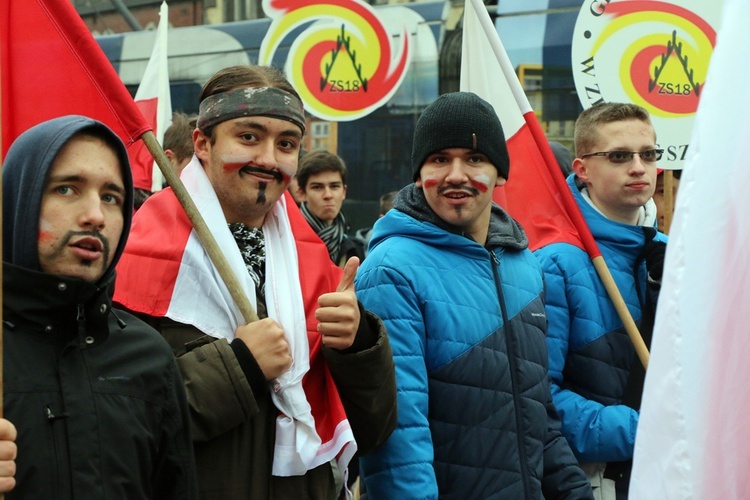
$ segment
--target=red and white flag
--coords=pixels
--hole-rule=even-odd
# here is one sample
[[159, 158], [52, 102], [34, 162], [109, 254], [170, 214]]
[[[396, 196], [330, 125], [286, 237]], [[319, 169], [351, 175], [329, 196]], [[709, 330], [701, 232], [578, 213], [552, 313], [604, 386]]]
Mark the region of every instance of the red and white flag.
[[[282, 413], [277, 420], [273, 473], [280, 476], [300, 475], [310, 469], [336, 458], [342, 472], [356, 450], [356, 444], [340, 398], [321, 352], [322, 345], [315, 316], [318, 296], [336, 289], [343, 272], [330, 261], [326, 249], [289, 197], [278, 201], [267, 216], [263, 228], [266, 251], [266, 308], [269, 316], [277, 321], [286, 333], [294, 361], [293, 368], [277, 379], [272, 396], [275, 405]], [[188, 218], [171, 189], [165, 189], [151, 197], [136, 214], [125, 251], [118, 265], [114, 301], [133, 311], [192, 325], [210, 336], [232, 340], [237, 327], [246, 323], [219, 273], [210, 260]], [[257, 304], [254, 285], [234, 238], [229, 229], [218, 199], [199, 160], [194, 157], [181, 174], [181, 180], [214, 236], [239, 284], [253, 306]], [[304, 265], [300, 265], [298, 256], [304, 256]]]
[[750, 65], [738, 63], [738, 56], [750, 52], [747, 30], [750, 14], [745, 0], [726, 0], [715, 47], [694, 124], [692, 139], [676, 202], [652, 343], [652, 355], [645, 381], [630, 489], [631, 498], [663, 500], [745, 499], [750, 492], [750, 427], [747, 420], [750, 413], [750, 349], [748, 319], [750, 315], [750, 198], [746, 192], [750, 182], [750, 97], [745, 86], [736, 83], [750, 80]]
[[510, 171], [507, 185], [495, 189], [493, 199], [503, 207], [525, 228], [532, 251], [553, 242], [566, 242], [585, 249], [592, 258], [601, 254], [570, 192], [552, 151], [514, 71], [484, 4], [479, 0], [466, 0], [464, 14], [461, 77], [460, 90], [473, 92], [492, 104], [502, 124], [510, 156]]
[[33, 126], [50, 119], [69, 114], [79, 114], [99, 120], [107, 125], [129, 146], [139, 139], [141, 135], [150, 129], [121, 80], [69, 0], [0, 1], [0, 109], [2, 128], [2, 151], [3, 157], [13, 141], [22, 133]]
[[[162, 144], [164, 135], [172, 120], [172, 108], [169, 81], [168, 54], [168, 8], [166, 2], [162, 2], [159, 13], [160, 17], [152, 53], [140, 84], [136, 92], [135, 99], [136, 104], [154, 131], [155, 138]], [[138, 188], [153, 192], [160, 190], [164, 181], [161, 171], [143, 142], [139, 142], [128, 150], [132, 169], [134, 186]]]

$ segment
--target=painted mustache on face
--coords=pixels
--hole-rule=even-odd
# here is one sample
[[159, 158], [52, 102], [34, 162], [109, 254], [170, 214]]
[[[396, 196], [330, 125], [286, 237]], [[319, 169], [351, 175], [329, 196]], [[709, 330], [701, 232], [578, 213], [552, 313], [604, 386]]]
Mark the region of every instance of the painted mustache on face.
[[[480, 174], [469, 178], [469, 186], [466, 186], [462, 183], [450, 186], [438, 188], [438, 194], [441, 195], [447, 190], [456, 189], [464, 190], [472, 195], [478, 195], [480, 192], [485, 193], [490, 189], [491, 179], [486, 174]], [[432, 177], [428, 177], [423, 182], [424, 189], [429, 189], [438, 185], [438, 180]]]
[[[102, 268], [106, 267], [107, 263], [109, 262], [110, 250], [109, 240], [98, 231], [68, 231], [59, 244], [52, 256], [54, 258], [60, 256], [68, 246], [71, 240], [75, 237], [89, 237], [96, 238], [101, 243], [102, 261]], [[91, 264], [91, 261], [83, 261], [82, 264]]]
[[475, 196], [479, 194], [479, 190], [474, 187], [463, 185], [465, 186], [446, 186], [438, 188], [438, 194], [443, 195], [447, 191], [463, 191], [470, 195]]
[[257, 173], [263, 175], [268, 175], [273, 177], [277, 182], [282, 183], [284, 182], [284, 177], [281, 172], [274, 170], [270, 170], [261, 168], [251, 165], [247, 165], [239, 169], [241, 173]]

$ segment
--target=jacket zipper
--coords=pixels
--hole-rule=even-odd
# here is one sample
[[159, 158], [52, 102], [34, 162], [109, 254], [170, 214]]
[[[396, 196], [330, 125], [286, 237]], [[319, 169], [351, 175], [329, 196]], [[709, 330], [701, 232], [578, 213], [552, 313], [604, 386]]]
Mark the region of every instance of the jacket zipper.
[[78, 304], [77, 307], [77, 317], [76, 317], [79, 339], [85, 338], [85, 312], [83, 304]]
[[526, 498], [530, 491], [528, 468], [528, 460], [523, 440], [523, 430], [521, 424], [522, 420], [520, 404], [520, 397], [518, 393], [518, 388], [517, 373], [518, 367], [515, 355], [515, 341], [511, 333], [511, 327], [508, 316], [498, 269], [500, 265], [500, 261], [494, 251], [489, 250], [492, 261], [492, 268], [494, 281], [502, 314], [505, 337], [512, 387], [512, 392], [514, 404], [514, 409], [517, 431], [517, 443], [520, 461], [521, 472]]

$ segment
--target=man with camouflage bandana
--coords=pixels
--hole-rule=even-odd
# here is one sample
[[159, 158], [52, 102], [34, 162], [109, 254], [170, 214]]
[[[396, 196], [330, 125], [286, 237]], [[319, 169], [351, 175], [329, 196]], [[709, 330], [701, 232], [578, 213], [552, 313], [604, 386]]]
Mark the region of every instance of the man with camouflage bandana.
[[[342, 272], [329, 260], [326, 246], [316, 237], [285, 190], [295, 173], [306, 122], [300, 98], [281, 73], [268, 67], [238, 66], [219, 71], [203, 88], [198, 123], [193, 136], [195, 155], [181, 177], [229, 262], [240, 262], [238, 276], [261, 320], [244, 325], [233, 306], [224, 304], [225, 314], [205, 313], [214, 301], [219, 309], [226, 289], [201, 251], [180, 247], [181, 229], [188, 223], [170, 188], [150, 198], [139, 212], [119, 270], [115, 301], [143, 316], [165, 336], [176, 352], [188, 393], [201, 496], [205, 498], [240, 499], [335, 499], [343, 479], [340, 473], [355, 450], [363, 454], [384, 442], [396, 424], [396, 388], [391, 349], [381, 321], [357, 303], [353, 283], [359, 260], [353, 257]], [[173, 265], [180, 268], [173, 289], [163, 286]], [[152, 239], [154, 234], [164, 235], [155, 245]]]

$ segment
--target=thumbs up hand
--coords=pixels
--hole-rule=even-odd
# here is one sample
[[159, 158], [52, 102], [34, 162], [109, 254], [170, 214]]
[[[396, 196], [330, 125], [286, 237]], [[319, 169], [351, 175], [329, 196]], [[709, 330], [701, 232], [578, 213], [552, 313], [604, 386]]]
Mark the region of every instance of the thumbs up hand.
[[355, 292], [354, 281], [359, 265], [358, 257], [352, 257], [346, 263], [342, 277], [336, 291], [321, 295], [318, 300], [319, 307], [315, 314], [318, 321], [318, 330], [321, 334], [323, 345], [335, 349], [342, 350], [351, 347], [358, 331], [360, 320], [360, 314]]

